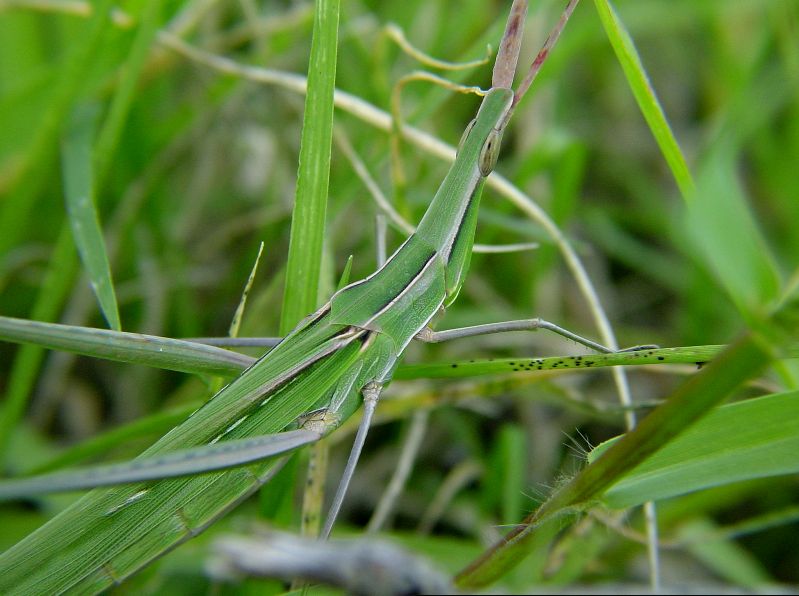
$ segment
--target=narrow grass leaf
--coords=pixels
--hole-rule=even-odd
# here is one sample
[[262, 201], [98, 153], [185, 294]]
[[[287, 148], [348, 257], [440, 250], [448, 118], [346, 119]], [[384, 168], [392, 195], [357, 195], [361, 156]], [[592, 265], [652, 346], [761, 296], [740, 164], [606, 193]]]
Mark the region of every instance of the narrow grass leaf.
[[143, 438], [157, 437], [163, 434], [190, 416], [204, 402], [197, 400], [171, 409], [154, 413], [129, 423], [91, 437], [72, 446], [59, 449], [58, 455], [30, 469], [23, 468], [19, 471], [28, 474], [40, 474], [97, 459], [106, 457], [121, 447], [128, 448]]
[[190, 373], [218, 375], [229, 377], [237, 375], [254, 362], [253, 358], [227, 350], [187, 341], [140, 334], [58, 324], [5, 317], [0, 317], [0, 340], [33, 344], [40, 347], [67, 351], [93, 357]]
[[[444, 378], [466, 378], [505, 373], [518, 373], [565, 370], [586, 370], [611, 366], [628, 366], [652, 364], [693, 364], [700, 367], [716, 358], [726, 347], [721, 345], [708, 345], [638, 350], [605, 354], [592, 354], [577, 356], [562, 356], [539, 358], [522, 358], [484, 359], [462, 361], [401, 365], [397, 371], [393, 379]], [[786, 346], [781, 358], [799, 358], [799, 343]]]
[[264, 243], [261, 242], [254, 262], [246, 283], [229, 329], [229, 337], [238, 337], [241, 322], [251, 288], [254, 281], [257, 270], [264, 248]]
[[54, 84], [51, 101], [40, 119], [41, 124], [32, 135], [32, 139], [22, 159], [22, 163], [8, 187], [12, 190], [0, 205], [0, 259], [15, 245], [24, 231], [39, 195], [51, 179], [48, 174], [54, 155], [53, 149], [57, 144], [58, 134], [76, 97], [80, 91], [93, 60], [100, 54], [97, 50], [107, 29], [111, 8], [114, 4], [112, 0], [99, 0], [94, 8], [90, 22], [86, 26], [86, 32], [75, 45], [71, 55], [66, 58]]
[[338, 37], [339, 0], [317, 0], [315, 12], [301, 145], [295, 204], [292, 219], [286, 281], [281, 318], [280, 333], [285, 336], [302, 317], [316, 309], [323, 246], [331, 153], [333, 117], [333, 105]]
[[686, 228], [696, 249], [695, 255], [710, 269], [727, 292], [730, 298], [744, 314], [760, 311], [775, 300], [779, 292], [781, 283], [777, 267], [765, 239], [757, 226], [743, 190], [735, 164], [735, 157], [732, 147], [719, 144], [704, 161], [700, 170], [695, 198], [691, 201], [686, 214]]
[[[0, 462], [4, 458], [9, 439], [24, 414], [45, 353], [41, 347], [30, 345], [21, 348], [15, 358], [6, 385], [5, 399], [0, 410]], [[30, 315], [36, 319], [48, 321], [55, 319], [68, 292], [71, 288], [76, 269], [75, 249], [68, 226], [64, 225], [61, 230], [52, 253], [39, 293]]]
[[96, 206], [94, 192], [94, 175], [92, 163], [92, 145], [98, 110], [97, 106], [92, 104], [81, 104], [76, 107], [72, 114], [65, 138], [62, 143], [62, 164], [64, 180], [64, 190], [68, 215], [76, 245], [93, 290], [108, 324], [113, 330], [120, 330], [121, 326], [117, 302], [105, 243]]
[[684, 547], [685, 551], [690, 553], [717, 576], [736, 585], [757, 589], [774, 581], [762, 564], [747, 548], [729, 537], [721, 536], [717, 528], [707, 519], [700, 518], [681, 525], [678, 532], [680, 541], [687, 543]]
[[349, 284], [353, 262], [353, 255], [350, 255], [348, 258], [340, 278], [337, 286], [337, 290], [341, 290], [347, 285]]
[[273, 434], [228, 440], [210, 445], [203, 445], [173, 451], [164, 455], [141, 457], [131, 461], [91, 466], [28, 477], [0, 480], [0, 502], [33, 495], [70, 491], [191, 475], [254, 463], [299, 447], [319, 439], [320, 434], [302, 428]]
[[109, 110], [98, 135], [93, 155], [96, 175], [96, 189], [101, 190], [113, 163], [117, 148], [135, 96], [136, 85], [154, 43], [161, 21], [162, 0], [148, 0], [141, 13], [136, 32], [125, 62], [120, 70], [120, 74]]
[[[788, 392], [734, 403], [715, 410], [636, 468], [607, 491], [601, 499], [608, 507], [621, 508], [638, 505], [649, 500], [656, 500], [683, 494], [701, 489], [744, 480], [784, 474], [799, 473], [799, 425], [799, 392]], [[589, 454], [589, 463], [594, 461], [620, 438], [615, 438], [600, 445]]]
[[[340, 0], [316, 0], [301, 141], [296, 193], [291, 226], [285, 285], [279, 331], [284, 336], [305, 316], [316, 309], [320, 287], [332, 143], [333, 114]], [[295, 455], [271, 482], [270, 491], [261, 491], [261, 513], [277, 519], [293, 510], [290, 504], [298, 463]]]
[[595, 4], [608, 38], [621, 65], [635, 99], [661, 151], [665, 158], [683, 197], [688, 202], [692, 196], [694, 183], [684, 157], [676, 140], [636, 49], [632, 39], [609, 0], [595, 0]]
[[502, 480], [501, 485], [501, 520], [503, 524], [512, 524], [523, 514], [525, 501], [525, 480], [524, 475], [527, 450], [526, 439], [523, 429], [518, 425], [507, 424], [500, 431], [497, 457], [495, 461], [501, 468]]

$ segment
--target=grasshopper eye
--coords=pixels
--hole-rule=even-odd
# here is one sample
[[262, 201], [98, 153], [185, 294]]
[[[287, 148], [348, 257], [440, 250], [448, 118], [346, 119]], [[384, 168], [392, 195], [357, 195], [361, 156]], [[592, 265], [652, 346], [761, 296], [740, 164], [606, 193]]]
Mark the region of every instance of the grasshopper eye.
[[488, 176], [493, 170], [496, 164], [499, 155], [502, 135], [501, 132], [494, 129], [489, 134], [482, 148], [479, 156], [478, 165], [482, 176]]
[[464, 144], [475, 124], [476, 120], [474, 118], [467, 126], [462, 135], [457, 148], [457, 153], [460, 152]]

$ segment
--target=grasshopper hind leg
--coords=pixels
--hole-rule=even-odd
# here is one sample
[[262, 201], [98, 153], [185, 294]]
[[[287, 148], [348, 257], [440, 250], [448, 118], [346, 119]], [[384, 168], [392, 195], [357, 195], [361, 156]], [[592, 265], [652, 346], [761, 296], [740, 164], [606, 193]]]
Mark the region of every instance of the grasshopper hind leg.
[[323, 540], [328, 538], [339, 512], [361, 453], [381, 391], [383, 386], [375, 382], [370, 382], [362, 389], [363, 401], [363, 416], [357, 431], [355, 440], [343, 474], [339, 484], [320, 537]]
[[425, 328], [416, 335], [416, 339], [428, 343], [436, 343], [481, 335], [493, 334], [517, 331], [535, 331], [541, 329], [549, 331], [585, 346], [599, 353], [612, 353], [652, 349], [658, 347], [653, 345], [640, 345], [622, 349], [616, 349], [602, 345], [568, 330], [560, 326], [540, 318], [535, 318], [484, 324], [441, 331], [435, 331], [429, 328]]

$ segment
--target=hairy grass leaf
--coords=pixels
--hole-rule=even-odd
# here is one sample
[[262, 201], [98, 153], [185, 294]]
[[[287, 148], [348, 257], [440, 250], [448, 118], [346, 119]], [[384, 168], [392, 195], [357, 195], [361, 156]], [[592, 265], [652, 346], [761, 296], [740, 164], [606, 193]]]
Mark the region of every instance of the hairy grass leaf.
[[[608, 506], [618, 508], [634, 506], [649, 500], [658, 500], [713, 486], [750, 479], [799, 472], [799, 397], [799, 391], [771, 395], [730, 404], [715, 410], [633, 470], [605, 493], [601, 500]], [[593, 462], [615, 442], [617, 438], [600, 445], [589, 453], [588, 462]]]

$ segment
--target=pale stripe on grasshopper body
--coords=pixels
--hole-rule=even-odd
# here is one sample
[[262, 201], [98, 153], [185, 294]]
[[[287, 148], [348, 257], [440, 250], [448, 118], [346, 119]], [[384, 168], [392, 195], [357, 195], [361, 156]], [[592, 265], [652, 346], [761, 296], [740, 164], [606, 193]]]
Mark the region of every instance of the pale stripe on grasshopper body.
[[[504, 69], [495, 68], [494, 87], [486, 93], [477, 115], [467, 128], [456, 158], [414, 234], [374, 274], [335, 293], [329, 303], [300, 323], [291, 334], [189, 417], [142, 454], [143, 458], [222, 441], [278, 433], [293, 427], [304, 413], [323, 407], [332, 410], [320, 431], [329, 432], [357, 408], [364, 388], [376, 399], [380, 387], [389, 381], [403, 350], [440, 310], [455, 299], [467, 274], [483, 183], [496, 163], [502, 132], [519, 97], [510, 89], [525, 11], [524, 2], [516, 2], [497, 61]], [[275, 459], [254, 464], [192, 476], [137, 483], [117, 488], [95, 489], [0, 557], [0, 593], [95, 593], [121, 580], [202, 530], [261, 486], [276, 471]], [[567, 13], [572, 10], [577, 0], [570, 1]]]

